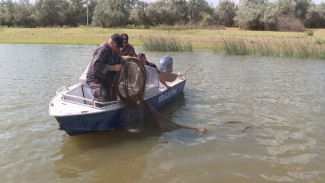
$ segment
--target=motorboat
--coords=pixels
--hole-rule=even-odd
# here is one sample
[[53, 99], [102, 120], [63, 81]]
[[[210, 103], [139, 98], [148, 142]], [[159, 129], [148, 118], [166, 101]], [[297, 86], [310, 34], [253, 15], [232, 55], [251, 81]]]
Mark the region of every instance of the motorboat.
[[[56, 92], [56, 94], [49, 104], [49, 114], [52, 116], [58, 121], [60, 130], [64, 130], [70, 136], [108, 130], [112, 130], [121, 128], [125, 125], [122, 120], [121, 115], [125, 106], [120, 100], [106, 102], [104, 103], [94, 101], [88, 85], [86, 82], [86, 70], [81, 76], [78, 83], [69, 87], [60, 87]], [[178, 74], [172, 73], [172, 64], [161, 61], [165, 59], [161, 59], [159, 68], [160, 72], [153, 67], [145, 66], [146, 74], [145, 92], [143, 99], [156, 110], [175, 99], [179, 94], [183, 92], [185, 86], [186, 80], [185, 74]], [[164, 78], [167, 84], [172, 87], [172, 91], [159, 82], [159, 75]], [[132, 120], [136, 120], [143, 117], [142, 115], [131, 113], [130, 118]], [[95, 105], [99, 103], [102, 105]]]

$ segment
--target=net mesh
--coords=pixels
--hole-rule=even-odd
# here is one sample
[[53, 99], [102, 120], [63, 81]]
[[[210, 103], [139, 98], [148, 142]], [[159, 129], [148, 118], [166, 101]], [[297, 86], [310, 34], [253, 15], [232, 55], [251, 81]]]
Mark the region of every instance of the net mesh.
[[151, 105], [144, 100], [146, 79], [146, 70], [144, 66], [136, 59], [129, 59], [124, 65], [120, 74], [120, 78], [118, 84], [118, 88], [117, 92], [120, 99], [124, 106], [121, 114], [121, 118], [124, 123], [124, 127], [129, 131], [134, 132], [141, 132], [144, 126], [144, 122], [143, 118], [146, 114], [150, 114], [155, 124], [163, 131], [167, 131], [179, 128], [187, 128], [196, 130], [200, 132], [206, 132], [207, 130], [203, 127], [196, 128], [178, 124], [167, 118], [154, 109]]

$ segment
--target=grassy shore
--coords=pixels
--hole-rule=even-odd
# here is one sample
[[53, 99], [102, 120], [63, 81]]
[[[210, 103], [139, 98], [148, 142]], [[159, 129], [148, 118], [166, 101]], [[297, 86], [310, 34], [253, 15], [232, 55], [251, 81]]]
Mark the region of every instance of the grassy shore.
[[[98, 44], [107, 40], [110, 35], [114, 33], [127, 33], [130, 38], [130, 43], [135, 46], [144, 46], [149, 38], [162, 39], [173, 39], [183, 43], [190, 43], [194, 50], [207, 50], [215, 53], [230, 54], [240, 54], [257, 55], [293, 57], [321, 58], [325, 59], [325, 29], [319, 29], [313, 30], [313, 35], [309, 35], [305, 32], [284, 32], [262, 31], [225, 30], [164, 30], [142, 29], [118, 29], [90, 28], [82, 28], [0, 28], [0, 43], [32, 43], [51, 44]], [[287, 51], [275, 54], [270, 54], [281, 48]], [[298, 54], [289, 52], [298, 52], [307, 50], [306, 54]], [[286, 49], [286, 45], [291, 45], [290, 49]], [[307, 55], [312, 52], [312, 56]]]

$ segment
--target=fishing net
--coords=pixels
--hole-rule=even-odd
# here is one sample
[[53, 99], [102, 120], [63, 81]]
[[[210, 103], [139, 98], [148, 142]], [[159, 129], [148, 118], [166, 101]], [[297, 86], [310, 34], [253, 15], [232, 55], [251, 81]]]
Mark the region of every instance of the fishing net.
[[121, 102], [125, 105], [121, 113], [121, 118], [124, 123], [124, 127], [129, 131], [134, 132], [141, 132], [144, 126], [144, 121], [143, 117], [149, 113], [152, 118], [154, 123], [158, 126], [160, 130], [167, 131], [179, 128], [187, 128], [196, 130], [200, 132], [206, 132], [206, 129], [202, 127], [196, 128], [180, 125], [170, 120], [161, 114], [157, 111], [148, 103], [144, 100], [146, 80], [146, 70], [142, 63], [136, 59], [128, 59], [123, 66], [120, 74], [120, 78], [118, 82], [118, 87], [117, 92]]
[[120, 78], [118, 84], [118, 94], [122, 103], [128, 105], [130, 102], [130, 104], [134, 103], [143, 99], [145, 93], [146, 75], [146, 71], [144, 67], [138, 60], [134, 59], [132, 59], [124, 64], [122, 70], [120, 74]]
[[125, 105], [121, 113], [121, 118], [124, 124], [123, 126], [130, 131], [142, 131], [143, 125], [143, 116], [145, 115], [146, 111], [143, 98], [144, 98], [145, 91], [146, 75], [146, 71], [144, 67], [138, 60], [134, 59], [129, 59], [123, 66], [120, 74], [120, 78], [118, 84], [118, 88], [117, 92], [121, 102]]

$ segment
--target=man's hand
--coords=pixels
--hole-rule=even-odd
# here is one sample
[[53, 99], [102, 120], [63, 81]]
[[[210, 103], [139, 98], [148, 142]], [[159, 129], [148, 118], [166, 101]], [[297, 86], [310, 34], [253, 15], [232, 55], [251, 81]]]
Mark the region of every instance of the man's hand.
[[127, 56], [123, 56], [121, 57], [125, 60], [129, 60], [127, 59], [133, 58], [129, 55], [125, 55]]
[[134, 59], [139, 60], [137, 57], [133, 57], [129, 55], [125, 56], [122, 56], [122, 58], [126, 61], [133, 61]]
[[109, 68], [110, 71], [121, 71], [121, 70], [123, 66], [120, 64], [116, 64], [118, 65], [111, 65]]

